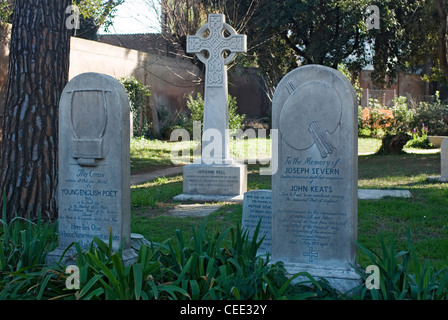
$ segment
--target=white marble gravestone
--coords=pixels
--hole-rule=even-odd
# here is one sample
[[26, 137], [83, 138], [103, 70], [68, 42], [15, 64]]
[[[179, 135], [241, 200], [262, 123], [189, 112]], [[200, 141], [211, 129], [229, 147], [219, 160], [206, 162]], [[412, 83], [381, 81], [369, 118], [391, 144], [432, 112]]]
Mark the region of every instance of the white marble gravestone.
[[356, 97], [353, 87], [344, 75], [334, 69], [317, 65], [307, 65], [296, 69], [286, 75], [278, 85], [273, 98], [272, 123], [273, 129], [278, 129], [278, 170], [272, 177], [272, 257], [274, 261], [283, 261], [290, 274], [306, 271], [316, 278], [325, 277], [335, 288], [346, 291], [358, 285], [360, 278], [352, 267], [356, 262], [356, 247], [352, 240], [357, 240], [357, 109]]
[[440, 181], [443, 182], [448, 182], [448, 138], [446, 138], [442, 141], [441, 146], [441, 174]]
[[[73, 242], [79, 242], [82, 248], [88, 248], [95, 235], [108, 244], [110, 230], [112, 233], [112, 250], [117, 250], [124, 244], [123, 258], [124, 264], [132, 263], [136, 258], [136, 254], [130, 246], [131, 237], [130, 228], [130, 130], [129, 101], [123, 86], [115, 79], [107, 75], [94, 73], [84, 73], [71, 80], [65, 88], [61, 96], [59, 112], [59, 140], [58, 183], [59, 232], [57, 249], [46, 258], [49, 263], [59, 260], [64, 250]], [[72, 249], [66, 255], [63, 261], [70, 261], [74, 253]]]
[[236, 163], [230, 159], [229, 148], [229, 131], [227, 65], [235, 58], [237, 53], [246, 52], [246, 35], [237, 35], [235, 30], [225, 22], [225, 16], [221, 14], [209, 14], [208, 23], [199, 29], [196, 35], [187, 37], [187, 52], [196, 54], [199, 60], [204, 63], [206, 67], [204, 97], [204, 111], [201, 160], [196, 163], [184, 166], [183, 194], [176, 196], [175, 200], [212, 200], [242, 201], [244, 193], [247, 189], [247, 166]]
[[259, 223], [260, 223], [259, 233], [257, 239], [258, 241], [265, 237], [258, 250], [258, 254], [262, 254], [271, 253], [272, 233], [272, 227], [271, 190], [253, 190], [245, 193], [244, 196], [242, 218], [242, 228], [248, 232], [250, 239], [252, 238]]

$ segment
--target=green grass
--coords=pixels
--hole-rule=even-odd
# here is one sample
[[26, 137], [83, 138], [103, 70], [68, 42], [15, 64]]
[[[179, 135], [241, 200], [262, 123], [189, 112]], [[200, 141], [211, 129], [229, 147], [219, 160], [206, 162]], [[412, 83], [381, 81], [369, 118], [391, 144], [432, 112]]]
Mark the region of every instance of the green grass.
[[[182, 164], [186, 164], [193, 161], [193, 152], [198, 146], [198, 142], [190, 141], [182, 141], [176, 142], [156, 140], [149, 140], [142, 138], [133, 138], [131, 141], [131, 170], [132, 174], [173, 166], [172, 155]], [[230, 143], [230, 153], [232, 158], [237, 159], [244, 159], [267, 158], [271, 157], [271, 143], [270, 139], [232, 139]], [[185, 155], [186, 159], [181, 158]]]
[[232, 157], [236, 159], [254, 159], [271, 158], [271, 139], [256, 138], [258, 139], [232, 139], [230, 146], [230, 152]]
[[375, 138], [364, 137], [360, 137], [359, 139], [358, 137], [358, 154], [363, 154], [374, 153], [378, 151], [380, 149], [381, 145], [381, 139]]
[[[198, 146], [198, 142], [190, 141], [181, 141], [177, 142], [156, 140], [149, 140], [142, 138], [133, 138], [131, 141], [131, 172], [134, 174], [174, 166], [171, 157], [172, 153], [180, 161], [183, 151], [187, 158], [180, 164], [186, 164], [193, 161], [193, 155], [194, 151]], [[230, 153], [232, 158], [237, 159], [261, 159], [271, 157], [271, 141], [268, 137], [267, 139], [260, 138], [256, 139], [232, 139], [230, 142]], [[381, 145], [381, 140], [374, 138], [358, 138], [359, 154], [372, 153], [377, 152]]]
[[186, 149], [191, 150], [194, 146], [194, 142], [187, 141], [183, 142], [176, 142], [156, 140], [147, 140], [143, 138], [133, 138], [131, 141], [131, 150], [130, 154], [131, 160], [131, 173], [137, 173], [157, 169], [173, 166], [170, 158], [172, 149], [179, 150]]
[[[401, 155], [371, 155], [359, 157], [358, 186], [362, 188], [393, 189], [406, 189], [411, 191], [413, 197], [409, 199], [397, 198], [387, 198], [380, 200], [360, 200], [358, 207], [358, 241], [367, 248], [380, 251], [380, 237], [387, 239], [393, 236], [398, 251], [406, 249], [408, 229], [412, 233], [412, 242], [420, 258], [429, 260], [435, 267], [448, 266], [448, 193], [448, 184], [427, 180], [429, 176], [440, 175], [440, 154], [403, 154]], [[176, 229], [181, 229], [188, 240], [192, 235], [192, 228], [199, 228], [204, 218], [179, 218], [163, 215], [166, 211], [178, 204], [171, 199], [176, 195], [182, 193], [182, 175], [172, 177], [162, 178], [132, 188], [132, 232], [141, 233], [150, 241], [161, 242], [169, 238], [174, 238]], [[222, 208], [207, 217], [207, 228], [224, 230], [228, 226], [235, 226], [241, 222], [242, 205], [222, 203]], [[259, 176], [259, 165], [248, 165], [248, 190], [271, 189], [271, 176]], [[360, 138], [359, 151], [363, 153], [374, 152], [379, 148], [378, 139]], [[368, 264], [368, 260], [364, 252], [358, 252], [358, 261], [362, 266]], [[166, 150], [167, 144], [163, 143], [159, 150]], [[244, 147], [240, 147], [239, 155], [244, 154]], [[252, 144], [252, 148], [255, 141], [244, 141]]]
[[[358, 184], [360, 188], [403, 189], [410, 190], [413, 196], [411, 199], [397, 198], [389, 198], [381, 200], [360, 200], [358, 207], [358, 238], [361, 244], [369, 248], [374, 248], [379, 251], [380, 236], [387, 238], [394, 236], [397, 248], [402, 250], [406, 249], [407, 233], [410, 229], [414, 247], [421, 258], [430, 260], [435, 266], [440, 267], [448, 265], [448, 258], [446, 254], [448, 250], [448, 184], [429, 180], [429, 176], [440, 175], [440, 154], [407, 154], [403, 155], [369, 156], [359, 158], [359, 179]], [[365, 255], [361, 254], [359, 259], [361, 263], [367, 261]]]

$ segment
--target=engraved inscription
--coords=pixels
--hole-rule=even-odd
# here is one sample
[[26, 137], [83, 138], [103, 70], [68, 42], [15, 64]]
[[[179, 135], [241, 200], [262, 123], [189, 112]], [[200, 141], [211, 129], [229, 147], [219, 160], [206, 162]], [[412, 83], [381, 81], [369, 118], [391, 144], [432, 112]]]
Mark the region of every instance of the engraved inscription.
[[258, 251], [260, 253], [264, 253], [271, 252], [272, 240], [272, 199], [270, 190], [255, 191], [252, 191], [245, 193], [243, 206], [242, 227], [248, 230], [250, 238], [252, 238], [255, 230], [260, 221], [260, 227], [257, 240], [259, 240], [263, 237], [265, 237]]
[[[109, 172], [101, 172], [97, 169], [93, 170], [78, 167], [73, 171], [73, 175], [65, 180], [60, 189], [60, 194], [65, 198], [59, 211], [61, 221], [62, 219], [67, 227], [61, 230], [59, 235], [66, 244], [75, 241], [80, 242], [81, 246], [87, 246], [95, 236], [107, 242], [109, 238], [109, 231], [107, 227], [118, 228], [117, 224], [120, 211], [117, 205], [121, 195], [119, 190], [111, 189]], [[120, 240], [118, 235], [114, 233], [112, 240], [116, 241]]]

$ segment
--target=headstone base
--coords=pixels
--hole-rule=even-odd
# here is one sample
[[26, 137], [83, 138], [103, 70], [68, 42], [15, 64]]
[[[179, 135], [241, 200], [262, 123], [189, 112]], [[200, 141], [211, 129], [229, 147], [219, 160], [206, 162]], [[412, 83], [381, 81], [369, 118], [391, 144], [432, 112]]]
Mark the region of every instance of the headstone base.
[[412, 196], [411, 192], [408, 190], [391, 190], [371, 189], [358, 189], [358, 199], [361, 200], [374, 200], [381, 199], [385, 197], [396, 197], [411, 198]]
[[441, 182], [448, 182], [448, 177], [436, 176], [432, 176], [428, 177], [428, 180], [433, 180]]
[[[57, 247], [55, 250], [47, 254], [46, 261], [49, 266], [54, 263], [58, 263], [63, 256], [61, 263], [66, 266], [71, 265], [76, 265], [77, 253], [76, 248], [72, 247], [66, 251], [66, 248]], [[123, 250], [122, 255], [122, 261], [124, 266], [130, 265], [136, 262], [138, 256], [134, 249], [130, 248]]]
[[190, 200], [195, 201], [220, 201], [243, 202], [244, 194], [247, 190], [247, 165], [241, 164], [224, 164], [220, 165], [198, 164], [191, 164], [183, 167], [183, 193], [173, 198], [175, 200], [186, 201]]
[[201, 195], [185, 194], [181, 194], [174, 197], [173, 200], [178, 201], [186, 201], [207, 202], [243, 202], [244, 198], [244, 196], [243, 195], [233, 196], [229, 196], [207, 195]]
[[[326, 267], [315, 265], [297, 264], [289, 263], [285, 263], [284, 266], [288, 273], [292, 276], [295, 274], [302, 272], [308, 272], [314, 279], [318, 280], [322, 278], [326, 279], [332, 287], [341, 292], [346, 293], [362, 284], [362, 279], [360, 275], [353, 269], [336, 268], [330, 267]], [[304, 276], [300, 276], [291, 281], [294, 283], [300, 282], [308, 280], [308, 278]]]

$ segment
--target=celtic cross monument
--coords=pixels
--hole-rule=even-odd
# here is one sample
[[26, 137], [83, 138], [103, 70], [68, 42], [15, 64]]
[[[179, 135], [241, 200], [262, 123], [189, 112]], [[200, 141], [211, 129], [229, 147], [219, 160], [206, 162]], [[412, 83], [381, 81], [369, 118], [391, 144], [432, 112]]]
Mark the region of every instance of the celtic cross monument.
[[[237, 35], [234, 29], [225, 22], [225, 16], [221, 14], [209, 14], [209, 22], [199, 29], [196, 35], [187, 37], [187, 53], [195, 53], [199, 60], [206, 65], [205, 85], [204, 94], [204, 111], [203, 128], [206, 133], [203, 137], [202, 142], [203, 157], [203, 161], [210, 163], [220, 164], [224, 161], [229, 159], [229, 151], [228, 140], [226, 130], [229, 124], [228, 111], [227, 65], [235, 59], [237, 53], [246, 52], [246, 35]], [[207, 148], [209, 140], [207, 130], [209, 129], [217, 130], [221, 135], [221, 142], [222, 148]], [[204, 152], [209, 149], [213, 149], [213, 154], [204, 155]], [[226, 30], [231, 35], [227, 37], [223, 35]]]
[[238, 35], [234, 29], [225, 22], [225, 16], [221, 14], [209, 14], [208, 23], [201, 27], [195, 35], [187, 37], [187, 52], [196, 54], [198, 58], [206, 67], [204, 95], [204, 110], [202, 144], [202, 155], [200, 163], [184, 166], [184, 174], [183, 194], [173, 198], [177, 200], [242, 200], [243, 195], [247, 188], [247, 166], [235, 163], [230, 159], [229, 150], [229, 132], [227, 65], [235, 59], [237, 53], [246, 52], [247, 43], [245, 35]]

